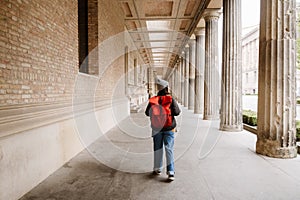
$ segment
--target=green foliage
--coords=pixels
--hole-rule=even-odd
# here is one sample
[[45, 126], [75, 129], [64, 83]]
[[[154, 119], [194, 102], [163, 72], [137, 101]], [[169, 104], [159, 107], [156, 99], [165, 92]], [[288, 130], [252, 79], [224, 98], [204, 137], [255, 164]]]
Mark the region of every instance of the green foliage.
[[243, 123], [247, 124], [251, 126], [257, 126], [257, 113], [251, 110], [243, 110]]
[[298, 119], [296, 122], [296, 140], [299, 141], [300, 141], [300, 122]]
[[[257, 113], [251, 110], [243, 110], [243, 123], [247, 124], [251, 126], [257, 126]], [[296, 120], [296, 137], [297, 141], [300, 141], [300, 120]]]

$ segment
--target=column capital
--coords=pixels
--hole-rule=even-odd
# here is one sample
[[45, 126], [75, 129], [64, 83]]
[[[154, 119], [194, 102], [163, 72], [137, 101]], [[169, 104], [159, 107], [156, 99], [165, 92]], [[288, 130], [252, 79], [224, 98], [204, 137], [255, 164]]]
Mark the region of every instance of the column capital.
[[184, 49], [185, 55], [189, 54], [189, 45], [186, 45]]
[[205, 9], [204, 14], [203, 12], [203, 16], [205, 20], [205, 21], [213, 19], [218, 19], [222, 12], [221, 9]]
[[194, 38], [190, 38], [188, 42], [189, 46], [189, 47], [193, 46], [196, 41], [196, 39]]
[[194, 31], [195, 36], [198, 36], [205, 35], [205, 27], [196, 27], [196, 29]]

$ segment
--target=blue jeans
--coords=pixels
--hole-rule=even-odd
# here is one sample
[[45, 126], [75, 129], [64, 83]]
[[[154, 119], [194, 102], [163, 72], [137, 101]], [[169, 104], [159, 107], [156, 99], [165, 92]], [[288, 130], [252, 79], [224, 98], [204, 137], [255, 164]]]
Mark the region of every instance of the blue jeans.
[[175, 172], [174, 167], [174, 155], [173, 151], [174, 143], [174, 132], [172, 131], [160, 131], [162, 132], [155, 133], [153, 132], [154, 155], [154, 170], [158, 170], [162, 171], [163, 163], [163, 145], [165, 148], [167, 165], [167, 174], [170, 175], [174, 175]]

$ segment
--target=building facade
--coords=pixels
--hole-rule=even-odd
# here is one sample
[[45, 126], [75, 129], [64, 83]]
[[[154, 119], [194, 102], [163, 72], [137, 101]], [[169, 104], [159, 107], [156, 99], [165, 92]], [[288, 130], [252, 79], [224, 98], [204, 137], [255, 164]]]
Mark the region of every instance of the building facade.
[[258, 62], [259, 54], [258, 56], [259, 50], [259, 30], [258, 26], [251, 31], [245, 35], [244, 36], [242, 40], [242, 70], [243, 76], [242, 74], [243, 79], [242, 84], [243, 89], [242, 90], [244, 95], [257, 94], [258, 94]]

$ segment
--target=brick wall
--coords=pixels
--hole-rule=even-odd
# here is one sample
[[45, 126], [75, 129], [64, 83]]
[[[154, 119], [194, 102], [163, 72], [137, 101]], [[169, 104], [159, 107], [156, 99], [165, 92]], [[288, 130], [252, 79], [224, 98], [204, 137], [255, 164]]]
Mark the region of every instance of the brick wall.
[[[52, 1], [44, 0], [2, 0], [0, 4], [0, 105], [9, 105], [31, 103], [41, 103], [67, 101], [71, 100], [77, 73], [78, 73], [78, 37], [77, 0], [62, 1], [56, 0]], [[94, 49], [97, 45], [107, 41], [119, 34], [123, 34], [124, 28], [123, 13], [116, 0], [109, 1], [103, 0], [89, 0], [90, 13], [97, 13], [92, 7], [98, 5], [98, 14], [90, 18], [89, 30], [90, 36], [93, 39], [89, 45], [89, 49]], [[105, 83], [110, 83], [110, 86], [99, 89], [99, 96], [111, 97], [112, 93], [113, 85], [118, 82], [124, 72], [124, 53], [113, 59], [113, 64], [109, 66], [101, 65], [101, 59], [106, 59], [100, 55], [100, 69], [105, 70], [105, 75], [100, 73], [101, 81]], [[124, 52], [124, 42], [121, 38], [111, 51], [119, 50]], [[98, 74], [97, 70], [93, 70], [92, 74]], [[100, 20], [98, 22], [94, 21], [96, 17]], [[120, 95], [125, 92], [121, 90]], [[109, 54], [112, 52], [105, 52]]]
[[[98, 12], [99, 18], [99, 25], [98, 23], [99, 31], [99, 50], [100, 73], [99, 77], [100, 79], [98, 87], [97, 86], [96, 96], [98, 99], [119, 98], [124, 97], [125, 93], [124, 76], [125, 69], [124, 64], [125, 44], [124, 37], [124, 19], [123, 12], [118, 3], [117, 0], [105, 1], [107, 0], [98, 0], [99, 8]], [[119, 87], [119, 84], [123, 84], [123, 86]], [[119, 91], [115, 91], [116, 88], [121, 88], [117, 90]]]
[[[97, 117], [102, 131], [105, 132], [129, 115], [129, 105], [125, 95], [125, 86], [122, 80], [124, 73], [124, 61], [125, 43], [122, 34], [124, 27], [123, 14], [116, 0], [98, 0], [98, 40], [100, 44], [118, 35], [119, 40], [112, 43], [108, 42], [107, 48], [101, 49], [106, 53], [99, 56], [100, 72], [99, 77], [79, 72], [78, 33], [78, 0], [0, 0], [0, 144], [2, 156], [0, 173], [6, 181], [4, 187], [0, 187], [0, 199], [17, 199], [44, 179], [82, 149], [82, 141], [78, 139], [78, 133], [83, 134], [82, 138], [88, 138], [91, 143], [99, 133], [90, 132], [90, 127], [94, 126], [90, 116]], [[97, 107], [95, 115], [86, 112], [93, 110], [95, 94]], [[116, 100], [113, 109], [110, 103], [112, 98]], [[46, 165], [37, 165], [37, 163], [49, 163]], [[72, 100], [79, 104], [71, 105]], [[43, 148], [43, 144], [47, 144], [47, 148]], [[105, 62], [111, 58], [112, 62]], [[20, 157], [15, 155], [25, 155]], [[82, 128], [82, 132], [78, 131]]]
[[98, 5], [99, 25], [98, 23], [99, 31], [99, 42], [102, 42], [115, 35], [124, 31], [124, 15], [122, 10], [119, 5], [117, 0], [98, 0]]
[[[58, 0], [51, 1], [45, 0], [1, 0], [0, 6], [0, 106], [32, 103], [39, 104], [57, 102], [71, 102], [79, 65], [78, 56], [78, 4], [77, 0], [60, 1]], [[124, 17], [123, 12], [116, 0], [107, 1], [105, 0], [89, 0], [90, 13], [96, 13], [94, 17], [90, 16], [89, 35], [94, 40], [90, 40], [89, 49], [94, 49], [104, 43], [109, 47], [98, 50], [106, 53], [91, 51], [93, 55], [98, 59], [100, 71], [95, 70], [92, 74], [99, 75], [99, 83], [95, 94], [97, 100], [113, 98], [123, 98], [125, 94], [124, 65], [124, 57], [126, 40], [124, 36]], [[133, 69], [133, 58], [136, 57], [135, 53], [130, 53], [129, 67]], [[81, 91], [89, 90], [88, 85], [83, 85]], [[107, 64], [107, 59], [112, 62]], [[97, 17], [98, 22], [94, 21]]]
[[75, 76], [78, 71], [78, 43], [76, 42], [78, 37], [77, 26], [77, 0], [62, 1], [58, 0], [0, 0], [0, 105], [32, 103], [67, 101], [71, 99]]

